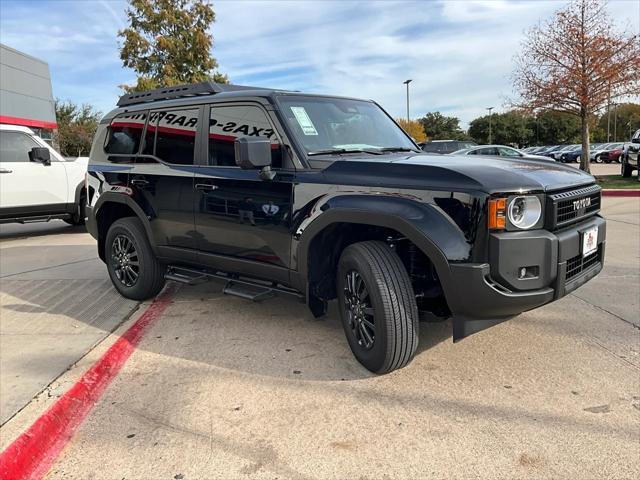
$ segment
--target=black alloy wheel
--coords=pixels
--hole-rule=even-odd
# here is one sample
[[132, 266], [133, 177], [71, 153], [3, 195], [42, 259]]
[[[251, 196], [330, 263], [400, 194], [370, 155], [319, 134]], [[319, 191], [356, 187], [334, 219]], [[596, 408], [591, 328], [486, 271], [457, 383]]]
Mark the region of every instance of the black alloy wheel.
[[117, 220], [111, 225], [105, 237], [103, 255], [111, 281], [120, 294], [127, 298], [135, 300], [146, 300], [155, 296], [160, 292], [165, 284], [166, 265], [159, 261], [152, 249], [144, 227], [140, 219], [133, 217], [126, 217]]
[[376, 334], [375, 329], [375, 314], [367, 287], [363, 279], [357, 271], [352, 270], [347, 273], [345, 278], [344, 299], [344, 306], [348, 321], [348, 325], [359, 346], [366, 350], [373, 348]]
[[340, 257], [336, 274], [337, 297], [341, 320], [350, 349], [358, 361], [367, 369], [376, 373], [387, 373], [407, 365], [412, 359], [417, 347], [419, 315], [411, 280], [399, 256], [384, 242], [371, 240], [353, 244], [345, 248]]
[[126, 287], [133, 287], [136, 283], [139, 277], [140, 269], [138, 254], [135, 248], [133, 241], [124, 234], [118, 234], [113, 240], [111, 247], [111, 261], [114, 272], [118, 280]]

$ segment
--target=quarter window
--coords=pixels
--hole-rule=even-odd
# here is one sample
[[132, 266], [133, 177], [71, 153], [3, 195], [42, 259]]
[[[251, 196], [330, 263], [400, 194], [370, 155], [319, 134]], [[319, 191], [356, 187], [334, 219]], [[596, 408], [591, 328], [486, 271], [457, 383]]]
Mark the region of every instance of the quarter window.
[[110, 156], [110, 161], [121, 162], [132, 161], [139, 148], [142, 134], [145, 124], [147, 116], [146, 112], [121, 115], [115, 118], [110, 125], [104, 150]]
[[222, 166], [236, 166], [235, 159], [235, 150], [234, 143], [237, 138], [248, 137], [269, 139], [271, 144], [272, 160], [272, 166], [278, 168], [282, 166], [282, 155], [279, 142], [272, 126], [265, 112], [257, 106], [236, 106], [212, 106], [209, 121], [209, 135], [208, 164]]
[[145, 137], [145, 144], [142, 154], [153, 155], [163, 161], [171, 164], [190, 165], [194, 163], [195, 140], [198, 123], [198, 109], [185, 109], [181, 110], [150, 111], [149, 121]]
[[34, 147], [41, 147], [38, 143], [27, 135], [23, 133], [18, 132], [0, 131], [0, 162], [29, 162], [29, 151]]

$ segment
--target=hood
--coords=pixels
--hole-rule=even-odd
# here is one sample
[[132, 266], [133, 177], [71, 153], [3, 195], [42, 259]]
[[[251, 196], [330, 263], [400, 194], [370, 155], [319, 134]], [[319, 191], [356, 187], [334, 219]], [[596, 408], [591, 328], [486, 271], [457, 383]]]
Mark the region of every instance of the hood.
[[590, 175], [575, 168], [547, 160], [515, 160], [496, 157], [474, 157], [462, 155], [430, 155], [425, 153], [404, 155], [395, 154], [371, 157], [367, 155], [360, 157], [350, 156], [343, 161], [335, 161], [323, 171], [329, 182], [341, 183], [353, 175], [353, 184], [382, 186], [402, 188], [432, 188], [442, 190], [461, 191], [474, 190], [489, 193], [531, 191], [549, 191], [575, 187], [594, 183], [595, 179]]
[[449, 156], [444, 160], [438, 157], [434, 158], [423, 155], [416, 155], [399, 161], [404, 163], [445, 168], [458, 172], [475, 180], [484, 186], [484, 190], [492, 193], [500, 191], [538, 190], [548, 191], [595, 183], [594, 177], [576, 168], [560, 164], [554, 161], [544, 160], [535, 160], [511, 159], [496, 157], [471, 158], [467, 156]]

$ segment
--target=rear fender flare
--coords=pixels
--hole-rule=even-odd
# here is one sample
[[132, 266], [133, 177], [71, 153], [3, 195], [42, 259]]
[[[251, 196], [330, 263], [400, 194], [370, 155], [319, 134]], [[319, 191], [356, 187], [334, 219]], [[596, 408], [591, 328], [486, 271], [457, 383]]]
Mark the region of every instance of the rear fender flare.
[[149, 217], [133, 199], [125, 194], [112, 192], [104, 192], [99, 197], [93, 209], [96, 220], [100, 213], [101, 208], [105, 207], [108, 203], [114, 203], [123, 204], [129, 207], [141, 221], [143, 225], [152, 249], [157, 256], [158, 253], [156, 248], [156, 244], [150, 224]]

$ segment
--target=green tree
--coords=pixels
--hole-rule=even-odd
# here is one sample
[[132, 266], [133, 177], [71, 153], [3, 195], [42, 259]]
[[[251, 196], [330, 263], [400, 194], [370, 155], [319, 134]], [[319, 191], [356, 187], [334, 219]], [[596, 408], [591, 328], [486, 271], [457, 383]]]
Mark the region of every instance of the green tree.
[[[601, 142], [629, 141], [631, 134], [640, 128], [640, 104], [630, 103], [623, 103], [611, 106], [609, 111], [605, 110], [599, 119], [596, 128], [596, 133], [593, 140]], [[607, 138], [607, 131], [609, 131], [609, 138]]]
[[[511, 111], [499, 114], [493, 114], [491, 117], [491, 125], [492, 141], [494, 144], [515, 145], [522, 146], [531, 144], [535, 133], [531, 127], [531, 120], [530, 116], [518, 111]], [[475, 141], [481, 144], [486, 144], [489, 140], [489, 114], [475, 119], [470, 124], [468, 133]]]
[[569, 144], [579, 143], [581, 136], [581, 123], [579, 117], [566, 113], [548, 110], [542, 112], [535, 116], [530, 117], [530, 124], [533, 132], [531, 144], [540, 145]]
[[64, 102], [56, 99], [55, 104], [56, 117], [58, 126], [56, 136], [56, 140], [63, 156], [81, 156], [89, 154], [94, 135], [101, 117], [101, 113], [95, 110], [92, 106], [85, 104], [79, 106], [70, 101]]
[[463, 140], [469, 138], [461, 129], [459, 125], [459, 119], [456, 117], [451, 117], [443, 115], [439, 112], [428, 112], [425, 116], [418, 120], [422, 125], [425, 133], [429, 140]]
[[120, 56], [124, 66], [133, 69], [137, 75], [137, 84], [123, 87], [126, 91], [142, 91], [160, 87], [214, 80], [219, 83], [228, 83], [228, 78], [217, 71], [218, 63], [211, 53], [213, 38], [208, 30], [215, 21], [215, 13], [210, 3], [206, 0], [129, 0], [129, 7], [126, 12], [130, 26], [118, 32], [118, 36], [123, 39]]

